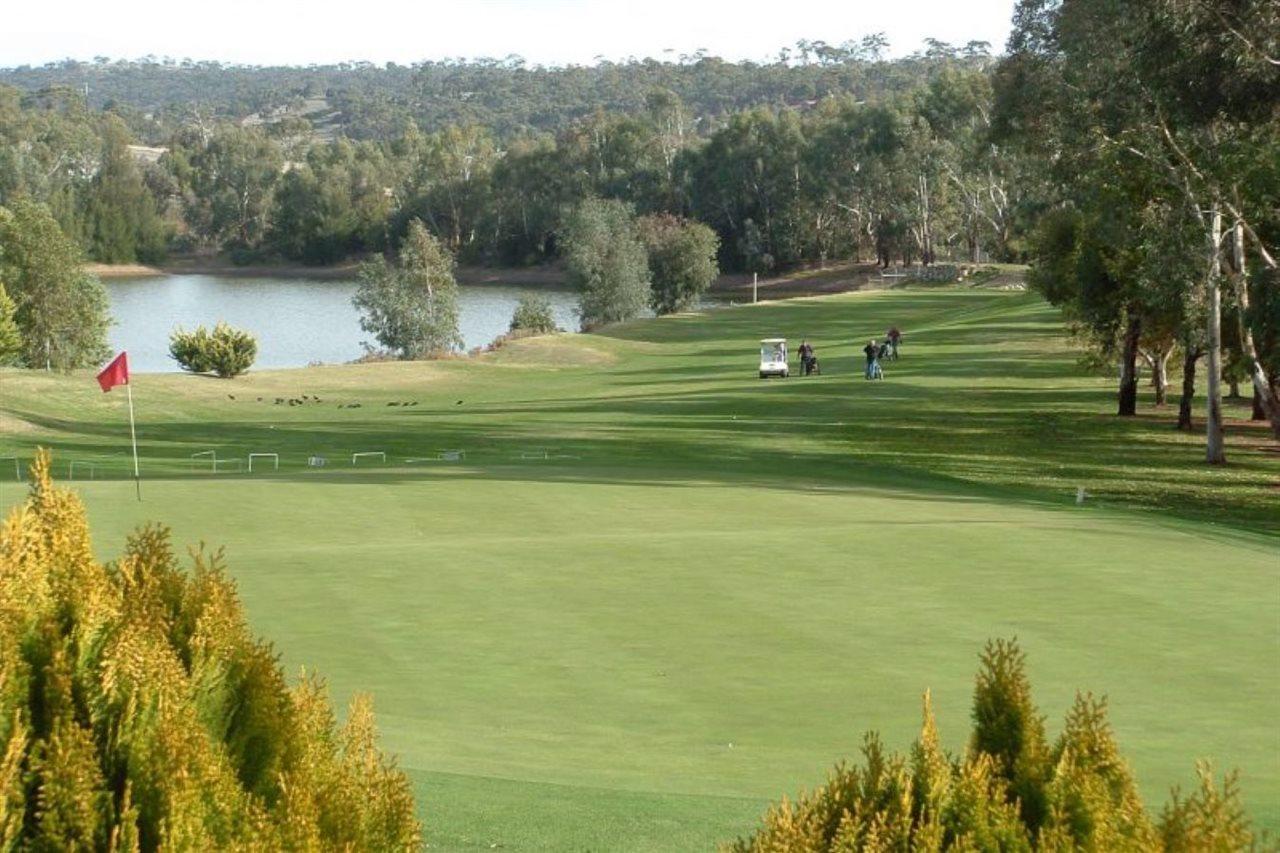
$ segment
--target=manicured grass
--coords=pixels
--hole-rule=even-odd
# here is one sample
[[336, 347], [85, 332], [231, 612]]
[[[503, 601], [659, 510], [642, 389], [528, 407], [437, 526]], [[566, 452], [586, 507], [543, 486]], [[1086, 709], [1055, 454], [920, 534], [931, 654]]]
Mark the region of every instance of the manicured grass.
[[[1191, 782], [1196, 757], [1240, 768], [1249, 809], [1263, 825], [1280, 829], [1280, 755], [1272, 726], [1280, 713], [1276, 458], [1260, 452], [1264, 436], [1233, 423], [1229, 469], [1202, 467], [1198, 439], [1171, 431], [1167, 414], [1112, 418], [1109, 380], [1080, 374], [1052, 311], [1024, 293], [942, 288], [806, 300], [623, 326], [606, 334], [523, 341], [478, 363], [394, 364], [263, 373], [228, 382], [185, 376], [139, 376], [134, 387], [148, 476], [141, 505], [124, 479], [80, 483], [102, 555], [116, 554], [128, 528], [153, 517], [172, 525], [177, 541], [222, 543], [256, 628], [276, 642], [287, 665], [320, 670], [340, 701], [355, 690], [374, 693], [384, 740], [414, 777], [433, 849], [694, 849], [748, 831], [767, 800], [822, 781], [831, 762], [854, 755], [868, 727], [905, 748], [917, 730], [920, 692], [931, 687], [945, 740], [962, 748], [977, 650], [988, 636], [1019, 635], [1052, 730], [1079, 687], [1109, 694], [1118, 735], [1151, 801], [1163, 801], [1170, 784]], [[52, 443], [60, 459], [112, 459], [102, 473], [122, 474], [123, 398], [99, 393], [88, 377], [0, 374], [0, 454]], [[755, 340], [778, 333], [816, 342], [826, 376], [764, 383], [753, 377]], [[904, 357], [880, 384], [856, 377], [855, 348], [893, 322], [905, 328]], [[214, 476], [189, 472], [188, 454], [216, 446], [223, 456], [281, 452], [281, 475]], [[468, 462], [405, 464], [402, 460], [464, 447]], [[352, 469], [354, 450], [386, 450], [391, 464]], [[272, 400], [305, 394], [323, 401], [290, 407]], [[330, 468], [303, 468], [310, 453], [326, 454]], [[0, 502], [13, 503], [21, 492], [6, 482]], [[1097, 498], [1074, 507], [1077, 484]], [[520, 459], [536, 447], [559, 459]]]

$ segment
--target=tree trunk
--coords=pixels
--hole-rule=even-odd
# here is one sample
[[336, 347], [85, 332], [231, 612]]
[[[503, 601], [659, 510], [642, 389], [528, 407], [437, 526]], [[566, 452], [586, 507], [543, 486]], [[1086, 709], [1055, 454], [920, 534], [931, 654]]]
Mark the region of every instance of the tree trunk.
[[1187, 431], [1194, 431], [1192, 419], [1192, 404], [1195, 388], [1195, 378], [1196, 364], [1202, 353], [1198, 348], [1186, 348], [1184, 352], [1182, 372], [1183, 373], [1182, 390], [1179, 406], [1177, 429]]
[[1220, 286], [1221, 264], [1221, 213], [1215, 204], [1211, 217], [1212, 221], [1208, 249], [1210, 254], [1206, 285], [1207, 293], [1207, 356], [1206, 461], [1210, 464], [1226, 464], [1221, 393], [1221, 299]]
[[1138, 378], [1137, 373], [1137, 364], [1139, 340], [1141, 335], [1141, 321], [1137, 316], [1131, 316], [1123, 343], [1119, 392], [1118, 416], [1136, 416]]
[[1167, 370], [1167, 364], [1173, 350], [1172, 344], [1162, 353], [1158, 353], [1152, 364], [1152, 384], [1154, 389], [1156, 407], [1163, 407], [1167, 402], [1168, 379]]
[[1237, 222], [1234, 231], [1233, 259], [1234, 273], [1232, 277], [1237, 304], [1237, 318], [1239, 334], [1249, 366], [1254, 392], [1254, 404], [1255, 414], [1260, 409], [1270, 423], [1274, 437], [1280, 439], [1280, 401], [1276, 400], [1266, 373], [1259, 360], [1251, 328], [1247, 322], [1249, 307], [1248, 283], [1246, 276], [1243, 225]]
[[1261, 403], [1261, 396], [1256, 386], [1253, 393], [1252, 402], [1251, 421], [1262, 421], [1267, 420], [1266, 414], [1263, 409]]
[[1171, 343], [1161, 351], [1149, 351], [1140, 350], [1139, 354], [1151, 369], [1151, 384], [1154, 390], [1156, 407], [1164, 406], [1167, 401], [1168, 378], [1167, 373], [1167, 364], [1175, 345]]

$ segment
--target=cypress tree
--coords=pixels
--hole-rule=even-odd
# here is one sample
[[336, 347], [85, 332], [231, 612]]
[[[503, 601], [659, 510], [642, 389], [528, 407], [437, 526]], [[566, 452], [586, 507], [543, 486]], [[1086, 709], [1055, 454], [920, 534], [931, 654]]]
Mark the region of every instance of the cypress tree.
[[290, 690], [270, 646], [250, 634], [236, 591], [216, 554], [196, 552], [191, 573], [180, 571], [164, 527], [145, 528], [131, 537], [119, 561], [106, 567], [94, 559], [83, 506], [76, 494], [52, 487], [49, 455], [42, 450], [32, 468], [30, 497], [0, 525], [0, 849], [197, 850], [415, 850], [421, 844], [406, 776], [378, 750], [369, 700], [357, 699], [344, 727], [337, 726], [322, 686], [312, 678]]
[[991, 756], [997, 773], [1008, 783], [1010, 793], [1019, 803], [1023, 819], [1034, 833], [1043, 820], [1045, 808], [1044, 788], [1049, 772], [1049, 759], [1043, 718], [1034, 705], [1025, 665], [1025, 656], [1015, 640], [996, 639], [987, 644], [980, 658], [980, 668], [975, 680], [972, 713], [974, 727], [970, 741], [970, 750]]
[[22, 350], [22, 338], [15, 317], [16, 307], [14, 302], [8, 295], [2, 282], [0, 282], [0, 366], [9, 366], [18, 363]]

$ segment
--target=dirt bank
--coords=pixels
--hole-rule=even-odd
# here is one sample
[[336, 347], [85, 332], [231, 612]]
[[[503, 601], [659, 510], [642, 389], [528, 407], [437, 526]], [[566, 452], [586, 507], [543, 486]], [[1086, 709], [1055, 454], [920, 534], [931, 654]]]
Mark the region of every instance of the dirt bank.
[[[799, 269], [775, 276], [760, 276], [758, 283], [758, 294], [761, 301], [854, 291], [883, 285], [874, 263], [839, 262], [817, 267]], [[710, 288], [713, 294], [739, 302], [752, 300], [752, 275], [747, 272], [720, 275]]]
[[166, 275], [165, 271], [156, 267], [140, 264], [111, 264], [89, 263], [84, 265], [85, 271], [99, 278], [127, 278]]

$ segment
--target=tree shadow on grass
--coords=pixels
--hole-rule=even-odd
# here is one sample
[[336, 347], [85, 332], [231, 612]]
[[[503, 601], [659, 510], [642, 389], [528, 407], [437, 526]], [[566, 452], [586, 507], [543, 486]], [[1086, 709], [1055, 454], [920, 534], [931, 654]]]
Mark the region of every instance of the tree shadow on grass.
[[[145, 430], [144, 463], [148, 476], [210, 477], [192, 470], [191, 452], [217, 447], [220, 458], [243, 458], [250, 452], [280, 453], [283, 477], [306, 473], [308, 482], [352, 482], [353, 475], [390, 483], [432, 476], [447, 466], [464, 477], [500, 477], [537, 481], [670, 486], [732, 484], [791, 490], [878, 488], [930, 493], [942, 500], [992, 499], [1051, 506], [1069, 501], [1077, 482], [1098, 496], [1114, 495], [1132, 503], [1187, 518], [1220, 520], [1248, 529], [1276, 531], [1276, 516], [1241, 491], [1222, 491], [1211, 504], [1196, 497], [1198, 488], [1221, 485], [1221, 472], [1194, 467], [1196, 447], [1185, 452], [1146, 440], [1154, 426], [1066, 408], [1035, 413], [1001, 407], [958, 408], [940, 401], [917, 407], [910, 421], [875, 421], [830, 408], [806, 416], [787, 417], [752, 395], [691, 393], [686, 397], [663, 395], [552, 401], [531, 409], [494, 408], [457, 415], [412, 412], [404, 419], [348, 422], [312, 420], [280, 426], [242, 422], [148, 422]], [[115, 459], [112, 474], [128, 476], [119, 430], [109, 425], [76, 423], [22, 414], [44, 432], [66, 436], [52, 443], [64, 459]], [[383, 451], [394, 466], [454, 448], [467, 450], [466, 464], [428, 462], [390, 477], [351, 471], [346, 462], [355, 451]], [[1233, 472], [1240, 490], [1264, 485], [1268, 474], [1261, 461]], [[345, 472], [334, 479], [305, 468], [306, 457], [322, 455]], [[272, 474], [227, 473], [216, 476], [263, 478]], [[407, 428], [406, 420], [428, 423], [421, 429]], [[534, 450], [549, 459], [520, 459]]]

